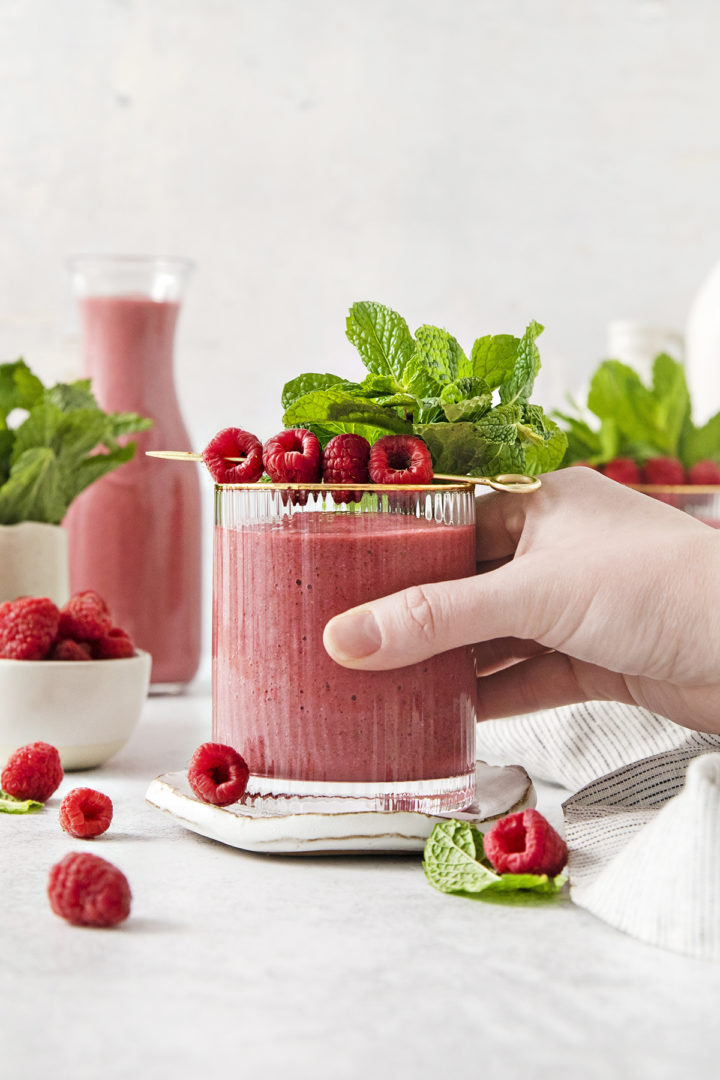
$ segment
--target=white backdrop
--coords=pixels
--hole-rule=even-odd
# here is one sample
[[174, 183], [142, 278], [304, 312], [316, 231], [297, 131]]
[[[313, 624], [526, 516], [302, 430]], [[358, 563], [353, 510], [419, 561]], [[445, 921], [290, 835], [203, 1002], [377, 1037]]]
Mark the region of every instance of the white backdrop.
[[26, 0], [0, 0], [0, 101], [2, 252], [0, 263], [0, 357], [23, 355], [46, 378], [77, 375], [79, 354], [75, 313], [63, 270], [64, 257], [74, 251], [162, 252], [192, 256], [198, 263], [179, 329], [177, 387], [196, 448], [221, 426], [239, 423], [265, 438], [280, 426], [280, 384], [303, 369], [358, 373], [354, 351], [344, 338], [344, 313], [354, 299], [378, 299], [400, 310], [410, 322], [443, 324], [469, 346], [478, 333], [520, 330], [531, 316], [546, 324], [538, 400], [553, 405], [602, 358], [607, 321], [632, 316], [681, 328], [693, 293], [720, 251], [720, 65], [717, 60], [720, 8], [713, 0], [444, 0]]

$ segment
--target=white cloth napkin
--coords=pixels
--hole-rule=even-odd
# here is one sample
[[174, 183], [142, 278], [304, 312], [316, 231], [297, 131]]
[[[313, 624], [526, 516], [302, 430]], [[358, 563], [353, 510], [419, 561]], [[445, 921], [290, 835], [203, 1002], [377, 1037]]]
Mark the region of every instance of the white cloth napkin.
[[481, 759], [520, 762], [536, 777], [579, 791], [563, 803], [569, 851], [568, 873], [572, 900], [617, 928], [644, 941], [693, 956], [720, 961], [720, 737], [691, 731], [643, 709], [618, 703], [590, 702], [478, 725], [478, 755]]

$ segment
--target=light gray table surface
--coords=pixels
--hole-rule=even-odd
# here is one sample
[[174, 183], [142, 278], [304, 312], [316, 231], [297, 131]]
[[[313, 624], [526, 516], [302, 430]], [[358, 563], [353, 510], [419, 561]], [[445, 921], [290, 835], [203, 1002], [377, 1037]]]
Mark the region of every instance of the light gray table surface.
[[[144, 802], [146, 787], [155, 775], [185, 767], [194, 747], [211, 736], [208, 686], [201, 683], [182, 698], [151, 698], [131, 742], [104, 768], [68, 775], [43, 813], [24, 817], [0, 815], [2, 1002], [0, 1009], [0, 1063], [4, 1078], [198, 1078], [282, 1075], [294, 1078], [527, 1078], [707, 1078], [720, 1075], [720, 967], [655, 949], [620, 934], [566, 900], [538, 906], [501, 906], [439, 894], [425, 881], [419, 855], [314, 858], [247, 854], [195, 835]], [[91, 850], [117, 864], [127, 874], [133, 893], [132, 915], [122, 927], [108, 931], [72, 927], [51, 913], [45, 891], [49, 867], [70, 850]], [[56, 815], [63, 794], [76, 786], [93, 786], [111, 795], [116, 813], [109, 833], [93, 842], [74, 841], [60, 830]], [[539, 807], [558, 824], [564, 790], [539, 785]]]

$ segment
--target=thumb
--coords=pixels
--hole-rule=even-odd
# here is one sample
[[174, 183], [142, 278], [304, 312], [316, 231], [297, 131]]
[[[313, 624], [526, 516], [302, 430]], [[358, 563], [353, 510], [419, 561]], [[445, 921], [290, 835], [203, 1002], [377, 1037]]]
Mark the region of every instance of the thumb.
[[516, 576], [512, 562], [496, 570], [468, 578], [412, 587], [349, 610], [331, 619], [325, 627], [323, 639], [326, 650], [335, 661], [349, 668], [382, 670], [405, 666], [458, 646], [514, 635], [517, 606], [514, 600]]

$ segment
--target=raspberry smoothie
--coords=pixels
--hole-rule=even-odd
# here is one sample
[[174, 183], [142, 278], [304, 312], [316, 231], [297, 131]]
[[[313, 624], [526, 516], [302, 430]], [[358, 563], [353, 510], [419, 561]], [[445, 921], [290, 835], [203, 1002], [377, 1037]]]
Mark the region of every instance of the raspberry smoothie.
[[312, 511], [287, 515], [272, 523], [218, 525], [215, 532], [215, 583], [213, 739], [232, 745], [247, 759], [252, 775], [290, 781], [386, 784], [455, 778], [465, 794], [447, 807], [456, 809], [468, 801], [468, 777], [474, 776], [475, 674], [470, 650], [463, 647], [400, 670], [373, 672], [344, 669], [329, 658], [321, 642], [324, 625], [331, 617], [352, 606], [415, 584], [466, 577], [475, 572], [475, 525], [448, 525], [400, 513], [327, 513]]
[[132, 461], [94, 483], [74, 501], [65, 522], [69, 531], [71, 591], [93, 588], [105, 598], [119, 624], [128, 630], [136, 644], [153, 655], [152, 684], [176, 688], [189, 681], [197, 671], [200, 655], [201, 607], [201, 520], [199, 479], [194, 468], [163, 469], [144, 455], [147, 449], [190, 446], [190, 441], [179, 411], [172, 378], [173, 340], [180, 304], [143, 295], [89, 295], [80, 301], [84, 332], [85, 368], [100, 404], [110, 411], [133, 411], [154, 419], [153, 428], [136, 436], [137, 450]]

